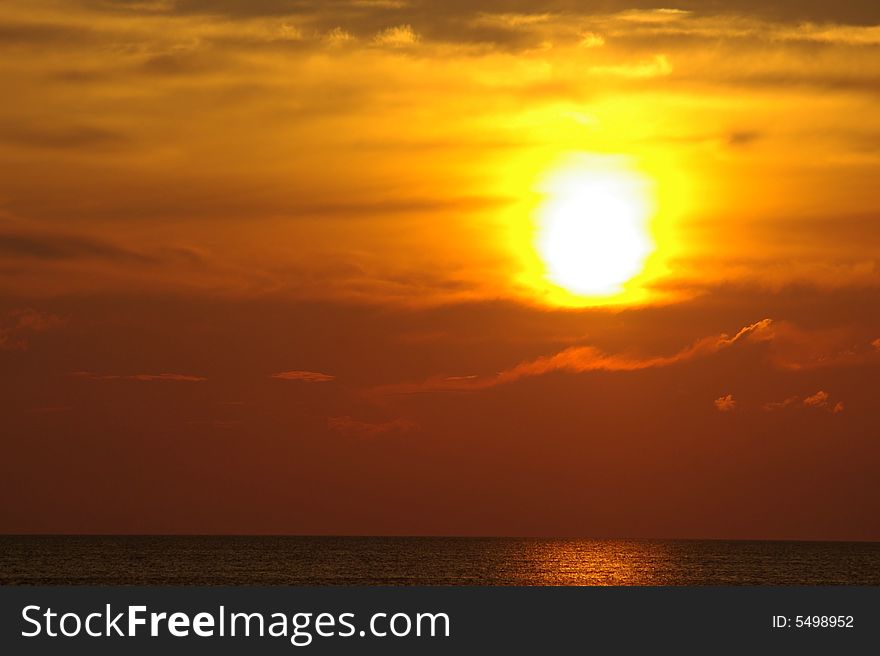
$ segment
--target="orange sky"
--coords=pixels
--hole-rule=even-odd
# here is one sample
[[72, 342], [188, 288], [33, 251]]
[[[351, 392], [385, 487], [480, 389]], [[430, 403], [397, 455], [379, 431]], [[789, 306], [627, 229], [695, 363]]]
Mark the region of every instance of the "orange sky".
[[[874, 2], [684, 2], [661, 8], [651, 2], [370, 1], [10, 0], [0, 10], [0, 273], [0, 410], [3, 425], [0, 494], [21, 500], [0, 509], [2, 532], [226, 532], [880, 539], [878, 377], [880, 362], [880, 198], [875, 191], [880, 172], [880, 11]], [[559, 286], [540, 247], [543, 222], [569, 181], [606, 178], [644, 197], [647, 253], [616, 295], [585, 298]]]

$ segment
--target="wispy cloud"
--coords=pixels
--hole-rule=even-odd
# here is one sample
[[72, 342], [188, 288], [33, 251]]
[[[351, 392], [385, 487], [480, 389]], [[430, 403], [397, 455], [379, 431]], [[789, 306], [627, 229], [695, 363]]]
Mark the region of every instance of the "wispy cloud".
[[[777, 322], [767, 318], [744, 327], [732, 336], [727, 334], [705, 337], [670, 355], [644, 355], [625, 352], [619, 353], [608, 353], [594, 346], [576, 346], [567, 348], [554, 354], [522, 362], [491, 376], [480, 376], [475, 374], [434, 376], [420, 383], [405, 383], [377, 388], [376, 393], [403, 394], [430, 391], [464, 391], [484, 389], [530, 377], [543, 375], [556, 371], [575, 373], [594, 371], [635, 371], [645, 369], [667, 367], [718, 353], [742, 342], [767, 344], [767, 356], [771, 364], [779, 368], [796, 371], [822, 367], [855, 365], [877, 359], [877, 349], [866, 346], [841, 346], [851, 337], [847, 331], [805, 331], [788, 322]], [[767, 403], [765, 409], [774, 409], [779, 403]]]
[[152, 374], [148, 373], [130, 374], [103, 374], [86, 371], [79, 371], [69, 374], [72, 376], [83, 379], [97, 381], [124, 380], [131, 381], [154, 382], [202, 382], [207, 380], [206, 377], [194, 375], [175, 373], [164, 373]]
[[323, 38], [326, 43], [336, 46], [352, 42], [356, 39], [351, 33], [337, 26], [329, 30], [325, 33]]
[[373, 42], [378, 45], [392, 47], [402, 47], [411, 46], [418, 42], [420, 37], [413, 29], [410, 25], [402, 25], [400, 26], [391, 27], [381, 31], [375, 35]]
[[25, 257], [30, 257], [42, 259], [68, 259], [80, 257], [107, 257], [112, 258], [129, 257], [129, 253], [92, 240], [54, 236], [15, 234], [0, 235], [0, 255], [4, 256]]
[[665, 367], [713, 354], [746, 340], [759, 341], [766, 340], [773, 322], [769, 319], [764, 319], [744, 327], [733, 336], [726, 334], [703, 338], [671, 355], [663, 356], [642, 356], [623, 353], [610, 354], [591, 346], [570, 347], [555, 354], [538, 358], [520, 363], [493, 376], [444, 376], [432, 378], [422, 383], [391, 386], [380, 389], [386, 393], [407, 393], [437, 390], [478, 390], [516, 381], [522, 378], [542, 375], [557, 371], [576, 373], [591, 371], [634, 371], [644, 369]]
[[743, 341], [763, 341], [768, 339], [770, 329], [773, 323], [772, 319], [763, 319], [743, 328], [733, 336], [725, 334], [700, 339], [689, 346], [671, 355], [643, 356], [624, 353], [607, 353], [593, 346], [574, 346], [553, 354], [519, 363], [492, 376], [467, 375], [463, 376], [436, 376], [421, 383], [394, 385], [379, 388], [376, 392], [390, 394], [402, 394], [429, 391], [477, 390], [513, 382], [531, 376], [540, 376], [556, 371], [579, 373], [590, 371], [634, 371], [669, 366], [697, 358], [711, 355]]
[[764, 410], [771, 411], [786, 408], [793, 405], [798, 403], [801, 397], [795, 396], [790, 396], [782, 401], [765, 403], [763, 406]]
[[802, 401], [804, 405], [812, 407], [822, 407], [827, 406], [829, 397], [828, 393], [822, 390], [819, 390], [814, 394], [807, 397]]
[[324, 373], [300, 370], [291, 370], [289, 371], [284, 371], [271, 374], [270, 378], [287, 381], [296, 381], [308, 383], [321, 383], [334, 381], [336, 376]]
[[327, 424], [328, 428], [333, 431], [349, 437], [366, 438], [373, 438], [388, 435], [397, 435], [409, 433], [417, 428], [417, 423], [401, 418], [396, 418], [392, 420], [383, 422], [370, 422], [354, 419], [349, 416], [328, 417]]
[[834, 414], [838, 414], [844, 411], [845, 407], [843, 401], [833, 401], [829, 393], [823, 390], [818, 391], [803, 398], [797, 395], [788, 397], [785, 400], [777, 402], [770, 402], [763, 405], [763, 409], [767, 411], [774, 411], [792, 408], [822, 409]]
[[776, 322], [767, 337], [773, 344], [771, 357], [774, 365], [780, 368], [796, 371], [828, 367], [856, 365], [877, 359], [878, 352], [863, 340], [857, 339], [852, 330], [845, 327], [808, 330], [789, 322]]
[[640, 23], [667, 23], [683, 19], [691, 15], [690, 11], [673, 8], [657, 8], [644, 10], [637, 9], [620, 12], [617, 17], [622, 20]]
[[55, 314], [42, 312], [29, 308], [8, 311], [5, 315], [0, 315], [0, 350], [27, 350], [29, 346], [29, 339], [31, 335], [48, 331], [63, 325], [64, 320]]
[[166, 259], [182, 259], [191, 261], [200, 257], [197, 251], [176, 246], [167, 248], [160, 254], [148, 254], [129, 249], [101, 239], [83, 235], [59, 234], [43, 232], [39, 233], [7, 232], [0, 234], [0, 258], [30, 258], [38, 260], [57, 261], [96, 259], [112, 261], [124, 264], [147, 264], [158, 263]]
[[631, 78], [646, 78], [666, 76], [672, 73], [673, 67], [669, 59], [666, 55], [659, 54], [647, 59], [631, 64], [621, 64], [598, 66], [591, 67], [591, 71], [595, 74], [600, 75], [610, 75]]

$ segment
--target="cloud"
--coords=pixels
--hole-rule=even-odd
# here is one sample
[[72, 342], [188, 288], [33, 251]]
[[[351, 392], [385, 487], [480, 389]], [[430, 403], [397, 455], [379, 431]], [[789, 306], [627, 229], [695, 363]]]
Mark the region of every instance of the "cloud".
[[639, 10], [630, 10], [619, 13], [618, 16], [621, 20], [630, 21], [638, 23], [667, 23], [681, 20], [688, 17], [691, 13], [690, 11], [671, 8], [655, 8], [657, 9]]
[[[659, 189], [673, 189], [673, 179], [734, 189], [743, 182], [729, 177], [741, 157], [754, 155], [755, 185], [769, 184], [777, 165], [793, 167], [781, 178], [797, 186], [802, 163], [817, 162], [847, 176], [849, 169], [831, 164], [861, 143], [863, 157], [878, 157], [865, 147], [878, 124], [867, 111], [860, 122], [846, 121], [865, 99], [827, 98], [764, 85], [836, 84], [876, 90], [878, 66], [863, 54], [880, 36], [877, 29], [823, 22], [804, 23], [817, 9], [737, 10], [726, 2], [707, 10], [637, 9], [619, 0], [596, 7], [568, 0], [513, 6], [508, 3], [268, 0], [89, 1], [70, 12], [53, 12], [50, 4], [13, 0], [2, 4], [0, 41], [9, 41], [10, 81], [21, 101], [0, 111], [1, 148], [21, 161], [24, 146], [58, 154], [11, 168], [0, 186], [0, 203], [27, 220], [80, 225], [106, 240], [17, 242], [0, 245], [3, 254], [44, 258], [98, 257], [123, 263], [151, 257], [124, 249], [180, 238], [211, 245], [213, 262], [197, 278], [177, 269], [131, 280], [81, 267], [58, 272], [23, 263], [17, 280], [51, 292], [136, 285], [147, 289], [179, 283], [225, 291], [232, 268], [242, 290], [276, 286], [289, 294], [411, 303], [512, 297], [531, 303], [549, 291], [541, 282], [525, 286], [513, 271], [532, 254], [528, 244], [506, 239], [507, 216], [475, 202], [490, 171], [493, 192], [524, 209], [545, 154], [580, 148], [629, 153], [656, 162], [657, 140], [678, 131], [683, 143], [668, 150], [671, 161], [657, 167]], [[685, 291], [723, 279], [765, 276], [763, 261], [735, 270], [726, 263], [760, 241], [744, 229], [716, 249], [709, 239], [669, 239], [677, 247], [657, 249], [658, 278], [680, 277]], [[802, 240], [813, 242], [778, 267], [785, 280], [831, 256], [824, 233], [840, 233], [828, 220], [822, 230], [800, 230], [793, 240], [767, 241], [767, 248]], [[667, 211], [732, 225], [724, 216], [728, 203], [677, 191], [669, 197], [694, 200], [693, 212], [671, 206]], [[786, 193], [779, 197], [821, 214], [822, 189], [843, 188], [832, 175], [825, 186], [803, 183], [806, 196]], [[769, 191], [738, 196], [737, 214], [774, 225], [751, 211]], [[717, 259], [719, 266], [683, 268], [663, 260], [673, 254]], [[446, 213], [449, 228], [439, 240], [416, 213]], [[323, 273], [333, 257], [363, 268], [354, 286], [344, 273]], [[349, 230], [316, 218], [370, 218]], [[240, 248], [240, 222], [258, 218], [247, 231], [254, 250]], [[288, 265], [321, 284], [289, 284]], [[285, 244], [327, 240], [290, 257]], [[400, 58], [392, 49], [417, 43], [420, 56]], [[412, 285], [409, 269], [433, 272], [434, 279]], [[772, 134], [773, 146], [744, 152], [762, 134]], [[869, 170], [857, 169], [854, 184], [869, 186]], [[714, 135], [712, 144], [688, 143], [695, 135]], [[261, 256], [240, 267], [244, 254], [260, 249]], [[796, 22], [776, 20], [777, 13], [797, 13]], [[775, 158], [791, 146], [804, 156]], [[809, 270], [807, 280], [823, 282], [829, 277]], [[65, 117], [59, 108], [76, 105], [77, 115]], [[711, 97], [718, 111], [698, 110]], [[39, 51], [33, 43], [49, 39], [52, 45]], [[459, 291], [442, 287], [451, 281], [462, 283]], [[573, 123], [576, 112], [590, 121]], [[730, 151], [715, 159], [718, 146]]]
[[292, 370], [290, 371], [284, 371], [271, 374], [270, 378], [288, 381], [299, 381], [309, 383], [321, 383], [333, 381], [336, 376], [318, 372], [299, 370]]
[[219, 62], [205, 57], [197, 53], [185, 52], [173, 52], [155, 55], [148, 58], [141, 64], [140, 69], [143, 73], [160, 76], [177, 76], [196, 75], [208, 72]]
[[354, 41], [355, 37], [349, 32], [338, 26], [337, 26], [325, 32], [324, 39], [329, 45], [340, 45]]
[[845, 3], [812, 2], [779, 2], [770, 4], [753, 0], [726, 0], [720, 3], [681, 3], [699, 7], [699, 13], [673, 7], [646, 8], [653, 4], [628, 0], [606, 0], [600, 3], [586, 3], [581, 0], [554, 0], [542, 3], [511, 2], [506, 0], [393, 0], [102, 0], [89, 4], [121, 12], [217, 15], [227, 17], [245, 17], [326, 14], [338, 16], [354, 15], [361, 20], [368, 20], [373, 16], [403, 15], [424, 21], [451, 21], [461, 15], [487, 16], [529, 17], [527, 13], [513, 13], [511, 6], [520, 6], [532, 11], [553, 11], [569, 21], [598, 13], [591, 5], [600, 5], [603, 12], [612, 12], [613, 19], [635, 23], [672, 23], [720, 12], [737, 15], [760, 12], [773, 18], [790, 21], [815, 21], [823, 24], [833, 20], [873, 25], [880, 21], [880, 10], [869, 0]]
[[153, 374], [145, 373], [125, 375], [113, 374], [102, 374], [86, 371], [78, 371], [70, 374], [72, 376], [83, 379], [95, 381], [116, 380], [141, 381], [144, 382], [202, 382], [208, 379], [205, 377], [194, 375], [174, 373], [165, 373]]
[[591, 371], [634, 371], [643, 369], [664, 367], [710, 355], [728, 348], [741, 341], [767, 341], [773, 324], [772, 319], [764, 319], [744, 327], [733, 336], [725, 334], [700, 339], [689, 346], [669, 356], [642, 356], [626, 354], [608, 354], [595, 347], [589, 346], [570, 347], [555, 354], [522, 362], [493, 376], [445, 376], [435, 377], [420, 384], [407, 384], [380, 388], [381, 393], [410, 393], [422, 391], [465, 390], [482, 389], [513, 382], [522, 378], [542, 375], [556, 371], [576, 373]]
[[803, 403], [805, 406], [814, 407], [823, 407], [827, 406], [829, 397], [828, 393], [822, 390], [819, 390], [814, 394], [803, 399]]
[[79, 151], [91, 148], [114, 148], [125, 144], [127, 140], [126, 136], [119, 132], [95, 126], [82, 125], [41, 127], [5, 123], [0, 125], [0, 139], [3, 143], [35, 148], [70, 149]]
[[386, 9], [401, 9], [410, 6], [410, 2], [406, 0], [350, 0], [351, 4], [356, 7], [360, 7]]
[[771, 402], [763, 404], [763, 410], [770, 411], [780, 410], [788, 408], [802, 408], [823, 409], [834, 414], [838, 414], [844, 411], [844, 403], [841, 401], [832, 402], [829, 393], [823, 390], [819, 390], [813, 394], [802, 399], [797, 395], [791, 396], [780, 402]]
[[766, 335], [767, 341], [772, 343], [770, 357], [773, 364], [779, 368], [795, 371], [832, 367], [856, 365], [876, 360], [878, 353], [863, 340], [858, 339], [853, 330], [843, 327], [838, 328], [806, 330], [787, 321], [776, 321]]
[[393, 47], [404, 47], [414, 45], [420, 38], [418, 34], [414, 32], [410, 25], [402, 25], [400, 26], [392, 27], [381, 31], [374, 36], [373, 42], [377, 45]]
[[800, 397], [796, 396], [791, 396], [782, 401], [778, 402], [768, 402], [763, 405], [764, 410], [771, 411], [785, 408], [797, 403], [798, 403]]
[[[331, 200], [308, 203], [299, 202], [284, 209], [289, 216], [340, 218], [351, 218], [370, 217], [394, 214], [403, 214], [460, 211], [486, 208], [488, 209], [501, 207], [510, 202], [510, 198], [499, 196], [459, 196], [449, 195], [443, 198], [408, 198], [365, 200], [359, 202]], [[426, 143], [425, 147], [429, 149], [445, 145], [435, 141]], [[421, 144], [410, 144], [407, 148], [417, 147]], [[365, 142], [363, 147], [370, 147], [371, 143]]]
[[727, 135], [726, 141], [729, 146], [734, 147], [746, 147], [756, 142], [763, 136], [761, 132], [757, 130], [739, 130], [737, 131], [733, 131]]
[[4, 22], [0, 27], [0, 45], [58, 46], [62, 44], [81, 43], [88, 43], [94, 38], [95, 34], [93, 30], [80, 26], [72, 26], [60, 24], [29, 22]]
[[728, 394], [714, 400], [715, 407], [721, 412], [728, 412], [734, 410], [736, 407], [737, 403], [732, 394]]
[[373, 438], [386, 435], [400, 435], [408, 433], [416, 429], [418, 425], [413, 422], [405, 419], [399, 418], [384, 422], [376, 423], [357, 420], [348, 416], [328, 417], [327, 424], [328, 428], [347, 437], [364, 438]]
[[592, 32], [583, 32], [580, 36], [579, 46], [585, 48], [594, 48], [603, 46], [606, 43], [604, 37], [599, 34]]
[[64, 324], [64, 320], [55, 314], [40, 312], [30, 308], [9, 310], [5, 315], [0, 315], [0, 350], [27, 350], [29, 343], [29, 338], [31, 334], [49, 331]]
[[117, 261], [149, 263], [158, 261], [158, 258], [126, 249], [101, 240], [83, 236], [36, 233], [0, 233], [0, 256], [38, 259], [43, 260], [65, 260], [95, 258]]
[[673, 70], [672, 64], [667, 56], [662, 54], [658, 54], [648, 59], [632, 64], [593, 66], [590, 72], [601, 75], [611, 75], [629, 78], [645, 78], [660, 77], [670, 75]]
[[607, 354], [593, 347], [571, 347], [551, 356], [547, 356], [523, 363], [498, 374], [499, 382], [509, 382], [525, 376], [542, 374], [557, 370], [579, 372], [595, 370], [626, 371], [669, 366], [677, 363], [712, 354], [727, 348], [740, 341], [764, 339], [772, 324], [772, 319], [764, 319], [743, 328], [732, 337], [726, 334], [704, 338], [670, 356], [639, 357], [622, 354]]
[[855, 46], [875, 46], [880, 44], [880, 26], [860, 26], [829, 24], [821, 25], [810, 23], [804, 23], [794, 27], [780, 27], [776, 35], [778, 39], [793, 41], [807, 41], [828, 44], [841, 44]]
[[550, 21], [554, 18], [554, 14], [545, 13], [539, 14], [517, 13], [481, 13], [473, 21], [474, 24], [486, 24], [495, 26], [512, 27], [519, 27], [542, 24]]

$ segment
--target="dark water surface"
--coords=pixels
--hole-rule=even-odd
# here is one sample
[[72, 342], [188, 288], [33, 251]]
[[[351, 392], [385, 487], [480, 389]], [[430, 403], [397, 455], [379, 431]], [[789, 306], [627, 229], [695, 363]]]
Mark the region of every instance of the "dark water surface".
[[0, 585], [66, 584], [269, 585], [820, 585], [880, 585], [880, 543], [494, 538], [324, 537], [222, 537], [0, 536]]

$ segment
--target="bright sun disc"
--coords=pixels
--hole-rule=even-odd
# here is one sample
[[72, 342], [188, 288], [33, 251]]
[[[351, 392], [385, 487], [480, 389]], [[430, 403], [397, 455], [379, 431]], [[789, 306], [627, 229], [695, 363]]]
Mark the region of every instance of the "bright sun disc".
[[546, 279], [573, 294], [594, 297], [606, 297], [621, 293], [625, 283], [643, 271], [646, 259], [654, 249], [648, 224], [652, 211], [647, 179], [632, 171], [606, 163], [602, 165], [581, 165], [567, 168], [551, 176], [542, 189], [548, 198], [539, 210], [536, 247], [546, 268]]

